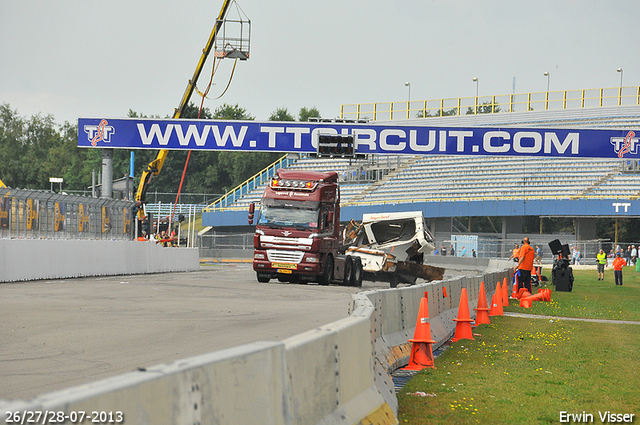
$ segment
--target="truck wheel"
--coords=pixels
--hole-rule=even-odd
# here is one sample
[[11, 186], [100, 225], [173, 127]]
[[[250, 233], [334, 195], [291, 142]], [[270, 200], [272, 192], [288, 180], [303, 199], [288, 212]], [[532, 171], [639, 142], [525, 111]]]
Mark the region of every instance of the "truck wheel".
[[328, 285], [333, 281], [334, 261], [332, 255], [327, 255], [326, 258], [324, 272], [320, 277], [319, 282], [320, 285]]
[[344, 270], [343, 283], [342, 281], [343, 286], [351, 286], [352, 284], [352, 280], [354, 273], [354, 265], [353, 258], [350, 256], [346, 256], [344, 268]]
[[270, 279], [269, 275], [264, 275], [260, 273], [257, 273], [257, 278], [258, 282], [263, 283], [267, 283], [271, 280]]
[[362, 261], [360, 257], [353, 257], [353, 269], [351, 279], [351, 285], [355, 287], [362, 287], [363, 275], [363, 268]]

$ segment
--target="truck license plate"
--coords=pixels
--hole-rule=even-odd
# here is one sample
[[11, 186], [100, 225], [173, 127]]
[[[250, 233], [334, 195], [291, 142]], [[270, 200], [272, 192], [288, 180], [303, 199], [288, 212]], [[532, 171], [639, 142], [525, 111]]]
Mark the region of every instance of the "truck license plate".
[[277, 269], [277, 273], [286, 274], [291, 274], [294, 272], [290, 269]]
[[293, 270], [297, 269], [297, 264], [293, 263], [274, 263], [276, 262], [272, 263], [272, 268], [281, 269], [288, 269]]

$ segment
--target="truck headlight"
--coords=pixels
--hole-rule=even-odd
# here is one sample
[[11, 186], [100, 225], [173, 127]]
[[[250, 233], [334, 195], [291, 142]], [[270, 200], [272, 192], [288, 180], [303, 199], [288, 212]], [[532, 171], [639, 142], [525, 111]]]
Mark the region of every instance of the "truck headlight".
[[312, 256], [308, 256], [307, 258], [306, 256], [306, 261], [312, 263], [318, 263], [319, 261], [318, 257]]
[[265, 259], [265, 254], [261, 253], [255, 253], [254, 255], [254, 259]]

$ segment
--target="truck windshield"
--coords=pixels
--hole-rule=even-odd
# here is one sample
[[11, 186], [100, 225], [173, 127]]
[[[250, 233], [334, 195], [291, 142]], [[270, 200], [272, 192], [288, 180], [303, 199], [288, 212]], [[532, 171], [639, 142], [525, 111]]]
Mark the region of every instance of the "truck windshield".
[[263, 205], [260, 211], [258, 222], [261, 225], [279, 227], [290, 227], [314, 230], [318, 229], [318, 220], [319, 214], [318, 210], [303, 209], [280, 206], [269, 206]]

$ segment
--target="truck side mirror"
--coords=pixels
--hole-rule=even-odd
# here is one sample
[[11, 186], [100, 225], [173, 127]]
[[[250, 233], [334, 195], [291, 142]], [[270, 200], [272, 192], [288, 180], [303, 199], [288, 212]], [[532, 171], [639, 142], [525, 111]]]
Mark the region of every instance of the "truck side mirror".
[[333, 211], [328, 211], [327, 216], [327, 220], [329, 225], [333, 224], [334, 215]]
[[254, 216], [255, 208], [255, 203], [253, 202], [249, 204], [249, 208], [248, 221], [249, 225], [253, 225]]

